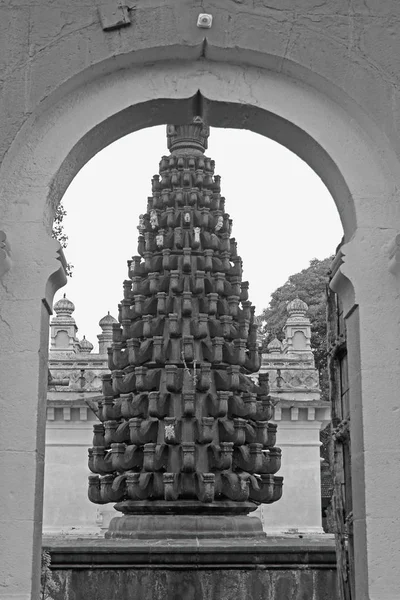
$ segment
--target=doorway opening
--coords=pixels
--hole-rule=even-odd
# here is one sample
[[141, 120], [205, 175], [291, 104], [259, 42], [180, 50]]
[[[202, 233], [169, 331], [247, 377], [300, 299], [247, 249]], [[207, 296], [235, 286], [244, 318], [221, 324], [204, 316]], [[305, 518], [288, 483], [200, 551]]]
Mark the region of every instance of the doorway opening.
[[[72, 277], [55, 298], [55, 309], [65, 293], [74, 305], [73, 319], [79, 328], [76, 339], [84, 337], [83, 349], [71, 339], [72, 358], [64, 353], [67, 345], [60, 345], [61, 335], [55, 319], [51, 323], [49, 410], [45, 488], [44, 532], [77, 534], [81, 531], [99, 534], [107, 525], [113, 510], [97, 508], [86, 499], [87, 448], [91, 445], [93, 414], [85, 408], [85, 400], [100, 394], [102, 369], [107, 369], [106, 357], [98, 354], [99, 321], [109, 313], [116, 318], [122, 295], [122, 281], [127, 278], [126, 260], [136, 253], [139, 216], [145, 209], [147, 196], [151, 193], [151, 179], [166, 148], [165, 126], [157, 126], [129, 134], [103, 149], [83, 167], [70, 184], [62, 201], [67, 214], [63, 221], [64, 230], [70, 240], [65, 256], [74, 266]], [[226, 199], [226, 210], [233, 220], [234, 233], [243, 262], [244, 276], [250, 283], [250, 297], [260, 315], [269, 303], [270, 295], [295, 273], [307, 268], [311, 259], [325, 259], [331, 255], [342, 235], [342, 229], [336, 208], [326, 187], [309, 166], [286, 148], [267, 138], [246, 130], [212, 128], [207, 153], [216, 163], [216, 172], [222, 176], [222, 194]], [[278, 441], [287, 457], [285, 495], [281, 506], [268, 507], [263, 516], [266, 531], [277, 533], [289, 532], [302, 534], [322, 532], [319, 475], [319, 430], [329, 416], [329, 407], [316, 401], [321, 398], [313, 359], [305, 370], [290, 368], [301, 353], [303, 339], [297, 344], [298, 331], [293, 334], [293, 355], [289, 361], [287, 353], [270, 355], [267, 346], [272, 337], [266, 333], [263, 361], [275, 385], [278, 368], [280, 381], [275, 395], [285, 401], [278, 412], [286, 438]], [[74, 469], [74, 480], [81, 479], [68, 494], [69, 469]], [[285, 309], [285, 319], [276, 333], [282, 339], [281, 331], [288, 316]], [[295, 286], [287, 303], [300, 293]], [[289, 404], [298, 402], [297, 412], [289, 409]], [[304, 499], [299, 510], [298, 496]], [[315, 293], [320, 294], [320, 284]]]

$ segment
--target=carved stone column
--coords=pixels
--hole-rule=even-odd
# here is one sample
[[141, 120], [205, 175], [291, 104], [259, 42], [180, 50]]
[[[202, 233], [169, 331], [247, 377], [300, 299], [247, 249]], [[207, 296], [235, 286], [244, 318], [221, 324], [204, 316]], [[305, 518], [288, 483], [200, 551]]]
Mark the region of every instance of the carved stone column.
[[214, 175], [214, 162], [204, 155], [209, 131], [200, 119], [195, 119], [190, 125], [167, 127], [168, 144], [171, 154], [161, 158], [159, 174], [154, 177], [146, 212], [140, 216], [138, 254], [129, 261], [129, 280], [124, 282], [124, 297], [119, 306], [119, 324], [113, 327], [113, 344], [108, 350], [111, 379], [104, 377], [103, 398], [98, 402], [99, 417], [103, 425], [102, 436], [97, 425], [89, 455], [89, 498], [96, 503], [114, 502], [124, 516], [112, 520], [106, 537], [217, 537], [264, 536], [259, 519], [246, 516], [261, 503], [275, 503], [282, 495], [282, 478], [276, 475], [281, 465], [281, 450], [275, 446], [276, 426], [269, 424], [273, 407], [269, 397], [268, 379], [260, 375], [257, 385], [248, 375], [258, 371], [260, 364], [254, 321], [254, 308], [248, 298], [248, 283], [242, 281], [242, 263], [231, 235], [232, 222], [225, 210], [225, 201], [220, 192], [220, 178]]

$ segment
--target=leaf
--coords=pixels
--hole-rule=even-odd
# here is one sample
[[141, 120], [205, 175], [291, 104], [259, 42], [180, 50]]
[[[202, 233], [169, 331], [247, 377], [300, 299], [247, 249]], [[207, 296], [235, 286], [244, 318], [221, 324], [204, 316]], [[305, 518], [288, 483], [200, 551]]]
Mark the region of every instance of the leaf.
[[[62, 248], [66, 248], [68, 244], [68, 236], [64, 233], [63, 220], [67, 213], [63, 206], [62, 202], [60, 202], [57, 207], [54, 217], [52, 231], [52, 237], [57, 240], [60, 244]], [[66, 271], [68, 276], [72, 276], [73, 268], [73, 264], [67, 263], [66, 267]]]

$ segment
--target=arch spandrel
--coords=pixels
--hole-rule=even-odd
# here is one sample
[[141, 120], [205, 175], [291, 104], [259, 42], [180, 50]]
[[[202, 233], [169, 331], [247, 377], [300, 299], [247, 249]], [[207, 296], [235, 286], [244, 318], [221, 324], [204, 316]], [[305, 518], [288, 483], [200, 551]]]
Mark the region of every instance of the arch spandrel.
[[[0, 72], [6, 74], [4, 90], [7, 98], [7, 82], [11, 92], [22, 92], [23, 103], [13, 106], [20, 123], [15, 118], [10, 128], [14, 135], [25, 118], [54, 94], [68, 88], [68, 82], [79, 76], [81, 84], [93, 76], [136, 65], [164, 60], [196, 60], [204, 56], [208, 60], [232, 62], [258, 66], [299, 78], [299, 68], [304, 69], [300, 79], [334, 98], [334, 87], [345, 90], [349, 98], [385, 130], [388, 136], [395, 135], [397, 114], [393, 107], [397, 94], [395, 87], [399, 36], [398, 22], [400, 13], [397, 1], [374, 2], [338, 0], [334, 1], [300, 0], [241, 2], [223, 1], [203, 8], [213, 14], [213, 25], [210, 30], [199, 29], [196, 25], [199, 8], [184, 0], [138, 0], [130, 14], [131, 25], [112, 31], [103, 31], [98, 7], [109, 4], [112, 0], [104, 0], [96, 4], [76, 1], [70, 2], [67, 7], [58, 0], [37, 0], [32, 3], [32, 10], [17, 0], [2, 10], [0, 22], [5, 30], [1, 36], [14, 51], [1, 53]], [[14, 86], [19, 80], [25, 85], [19, 89]]]
[[[384, 148], [372, 145], [368, 134], [336, 104], [313, 89], [282, 75], [261, 69], [211, 62], [185, 62], [177, 64], [167, 62], [140, 69], [123, 70], [98, 78], [66, 95], [45, 112], [31, 117], [14, 141], [0, 169], [0, 193], [8, 199], [18, 191], [17, 201], [3, 204], [5, 222], [24, 218], [50, 222], [45, 205], [56, 204], [79, 169], [97, 152], [120, 137], [143, 127], [184, 118], [193, 111], [193, 98], [199, 90], [206, 99], [205, 108], [211, 125], [218, 126], [246, 128], [271, 138], [287, 147], [305, 160], [327, 185], [337, 205], [347, 239], [351, 238], [358, 224], [368, 226], [368, 214], [363, 213], [364, 208], [373, 207], [374, 198], [387, 198], [386, 205], [379, 215], [383, 223], [388, 208], [387, 226], [394, 227], [393, 214], [397, 215], [394, 198], [395, 180], [388, 166], [394, 159], [390, 145]], [[392, 159], [384, 163], [383, 156]]]

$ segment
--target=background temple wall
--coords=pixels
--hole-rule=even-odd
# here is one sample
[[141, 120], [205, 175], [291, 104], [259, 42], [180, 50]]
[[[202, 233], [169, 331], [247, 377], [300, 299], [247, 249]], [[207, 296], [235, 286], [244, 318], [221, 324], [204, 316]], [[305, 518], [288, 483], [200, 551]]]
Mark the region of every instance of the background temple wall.
[[[56, 316], [50, 321], [49, 384], [47, 407], [43, 531], [45, 535], [102, 536], [111, 518], [117, 514], [112, 503], [101, 505], [91, 504], [87, 496], [87, 479], [90, 472], [87, 466], [87, 450], [92, 444], [92, 427], [97, 420], [85, 401], [101, 394], [101, 374], [109, 372], [106, 349], [111, 343], [112, 325], [102, 324], [104, 319], [109, 323], [113, 317], [107, 316], [100, 321], [103, 353], [96, 354], [87, 349], [82, 353], [77, 333], [77, 325], [72, 315], [74, 304], [64, 297], [54, 305]], [[312, 353], [304, 342], [297, 350], [286, 353], [277, 349], [272, 353], [263, 354], [261, 372], [269, 372], [271, 393], [276, 402], [274, 420], [278, 424], [277, 443], [283, 454], [281, 472], [284, 477], [284, 493], [279, 503], [260, 506], [255, 512], [261, 519], [264, 529], [268, 534], [295, 533], [310, 534], [322, 532], [320, 464], [320, 430], [330, 419], [330, 405], [320, 399], [318, 376]], [[311, 334], [310, 323], [305, 313], [295, 329], [305, 327], [309, 339]], [[293, 335], [291, 331], [286, 331], [285, 343], [288, 347]], [[69, 331], [65, 339], [58, 334]], [[65, 304], [67, 312], [61, 310]]]

